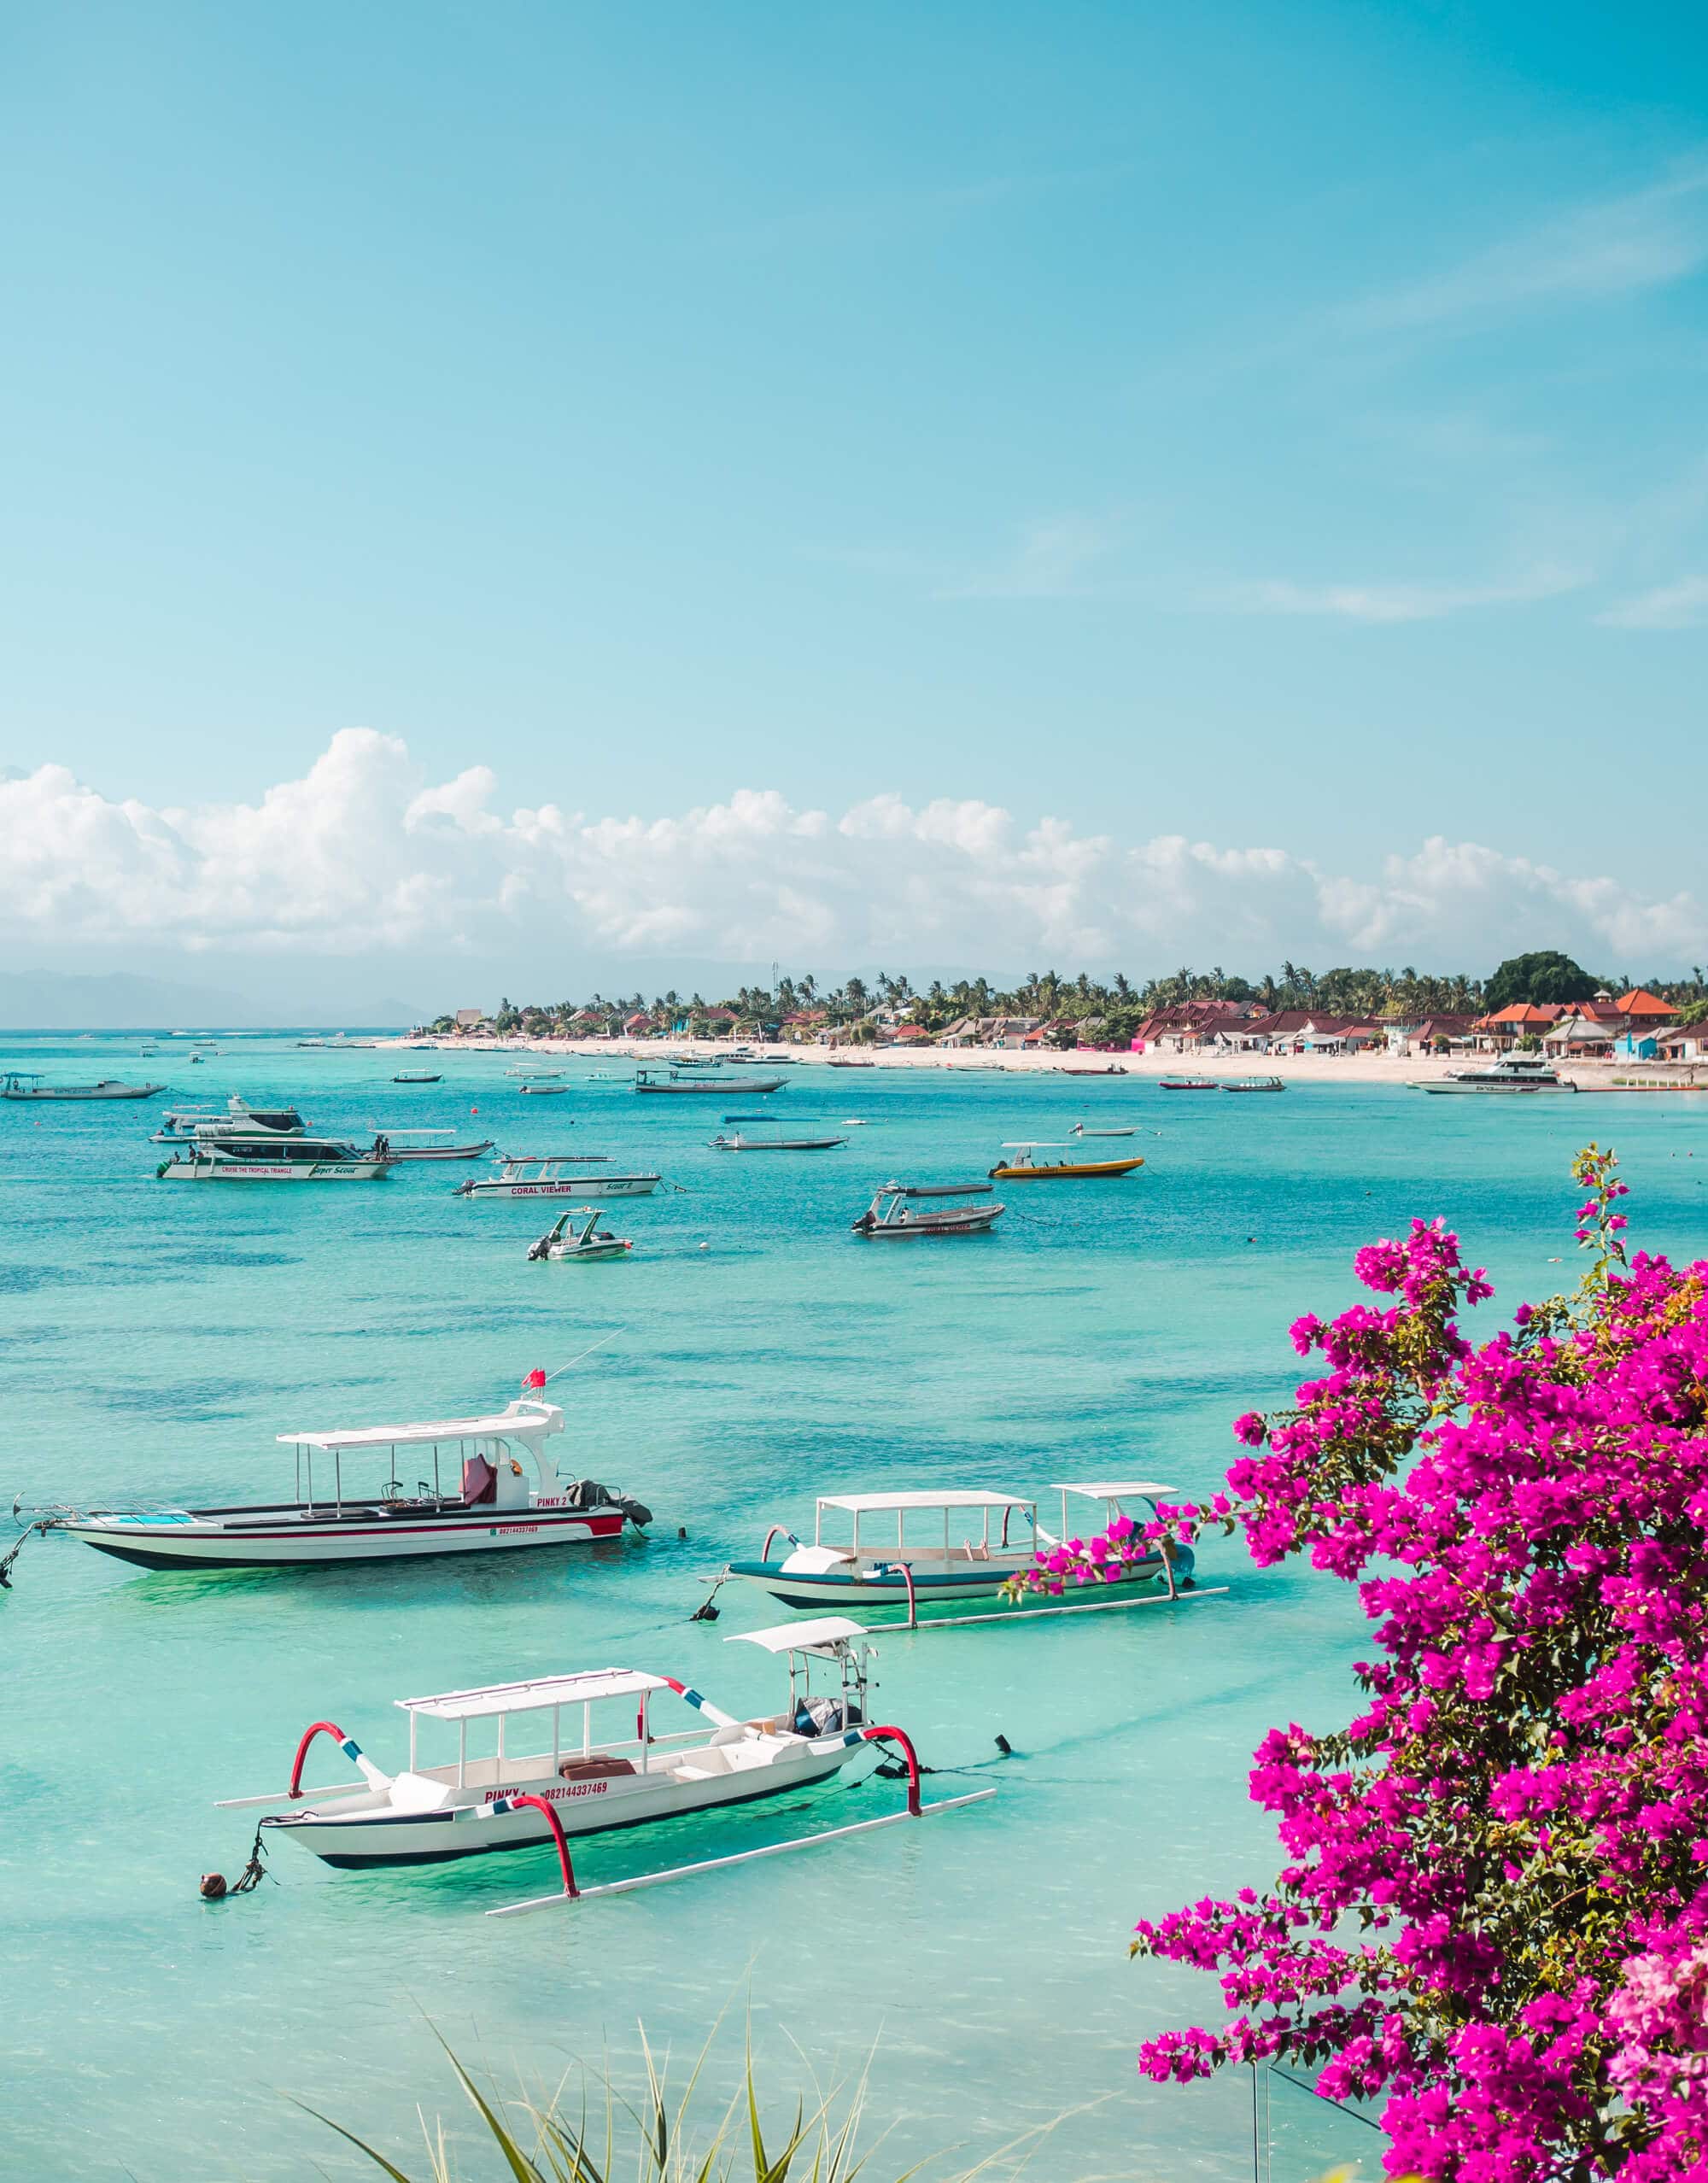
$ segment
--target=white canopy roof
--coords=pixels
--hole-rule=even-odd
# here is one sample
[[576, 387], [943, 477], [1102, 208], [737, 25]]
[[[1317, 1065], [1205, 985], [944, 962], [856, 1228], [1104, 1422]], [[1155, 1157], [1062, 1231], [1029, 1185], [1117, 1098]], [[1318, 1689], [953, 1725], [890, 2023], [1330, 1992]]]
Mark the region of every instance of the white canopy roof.
[[974, 1489], [943, 1489], [875, 1494], [819, 1496], [817, 1505], [822, 1508], [834, 1508], [857, 1513], [918, 1509], [1003, 1508], [1032, 1507], [1036, 1496]]
[[1094, 1498], [1117, 1498], [1128, 1495], [1150, 1497], [1173, 1493], [1177, 1489], [1156, 1482], [1097, 1480], [1091, 1482], [1056, 1482], [1050, 1489]]
[[544, 1677], [447, 1694], [395, 1700], [397, 1706], [410, 1712], [453, 1721], [594, 1702], [602, 1699], [629, 1696], [670, 1687], [664, 1678], [631, 1670], [607, 1669]]
[[563, 1413], [555, 1404], [516, 1402], [500, 1413], [433, 1422], [318, 1431], [299, 1431], [278, 1436], [278, 1442], [326, 1451], [428, 1444], [495, 1437], [537, 1437], [564, 1430]]
[[731, 1633], [724, 1642], [753, 1642], [773, 1654], [832, 1647], [845, 1640], [866, 1636], [865, 1627], [845, 1617], [829, 1616], [746, 1633]]

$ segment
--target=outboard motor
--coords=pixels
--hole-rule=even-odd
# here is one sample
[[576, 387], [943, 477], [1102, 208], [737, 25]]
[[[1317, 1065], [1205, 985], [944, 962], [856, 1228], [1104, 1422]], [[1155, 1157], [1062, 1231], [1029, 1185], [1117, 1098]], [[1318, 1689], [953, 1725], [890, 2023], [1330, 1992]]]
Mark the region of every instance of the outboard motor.
[[576, 1482], [569, 1489], [566, 1505], [574, 1511], [604, 1506], [618, 1508], [637, 1529], [643, 1528], [653, 1520], [652, 1512], [643, 1504], [593, 1479], [582, 1479]]

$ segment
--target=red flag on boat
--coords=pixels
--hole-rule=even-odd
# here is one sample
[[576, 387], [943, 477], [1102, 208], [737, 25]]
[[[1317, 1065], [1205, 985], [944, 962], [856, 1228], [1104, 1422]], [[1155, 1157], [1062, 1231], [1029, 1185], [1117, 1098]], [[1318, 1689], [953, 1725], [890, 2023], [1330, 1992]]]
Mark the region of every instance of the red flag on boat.
[[547, 1383], [547, 1375], [543, 1369], [535, 1368], [526, 1377], [524, 1382], [524, 1390], [531, 1395], [543, 1393]]

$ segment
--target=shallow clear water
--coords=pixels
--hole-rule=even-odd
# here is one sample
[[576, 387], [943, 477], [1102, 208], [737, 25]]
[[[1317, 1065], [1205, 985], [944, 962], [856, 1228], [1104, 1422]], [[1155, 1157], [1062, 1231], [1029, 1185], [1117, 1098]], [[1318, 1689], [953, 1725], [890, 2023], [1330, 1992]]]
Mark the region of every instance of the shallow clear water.
[[[1251, 1097], [1164, 1094], [1149, 1083], [797, 1068], [773, 1103], [793, 1121], [865, 1119], [845, 1149], [814, 1156], [732, 1156], [705, 1149], [727, 1103], [642, 1100], [571, 1062], [571, 1096], [524, 1102], [497, 1056], [445, 1056], [440, 1086], [393, 1086], [391, 1072], [426, 1058], [234, 1039], [196, 1073], [177, 1040], [145, 1064], [131, 1039], [10, 1041], [0, 1062], [73, 1077], [171, 1072], [170, 1092], [144, 1105], [0, 1106], [0, 1382], [6, 1396], [5, 1497], [268, 1498], [289, 1487], [282, 1431], [465, 1413], [621, 1330], [554, 1388], [571, 1421], [559, 1463], [644, 1497], [658, 1513], [650, 1538], [602, 1550], [316, 1573], [140, 1575], [61, 1539], [30, 1543], [0, 1604], [6, 1732], [0, 1763], [0, 1882], [11, 2064], [3, 2167], [24, 2176], [208, 2183], [371, 2173], [286, 2097], [328, 2111], [416, 2164], [416, 2103], [461, 2120], [435, 2039], [548, 2081], [577, 2057], [632, 2067], [638, 2022], [686, 2057], [720, 2014], [732, 2065], [750, 2012], [762, 2075], [777, 2098], [867, 2059], [896, 2161], [956, 2144], [969, 2161], [1063, 2116], [1028, 2172], [1056, 2179], [1250, 2173], [1249, 2082], [1184, 2092], [1138, 2083], [1135, 2043], [1207, 2004], [1202, 1981], [1125, 1957], [1133, 1917], [1266, 1876], [1272, 1841], [1245, 1798], [1246, 1759], [1270, 1723], [1345, 1718], [1363, 1625], [1345, 1589], [1297, 1570], [1255, 1573], [1230, 1543], [1205, 1549], [1199, 1576], [1228, 1595], [1065, 1622], [888, 1636], [880, 1645], [882, 1706], [938, 1767], [977, 1766], [1001, 1795], [962, 1814], [573, 1910], [497, 1924], [480, 1911], [552, 1885], [549, 1852], [379, 1877], [333, 1874], [281, 1843], [260, 1893], [208, 1909], [196, 1876], [242, 1864], [249, 1829], [213, 1800], [277, 1787], [307, 1722], [334, 1718], [389, 1767], [402, 1758], [397, 1695], [567, 1667], [622, 1664], [682, 1675], [733, 1711], [776, 1702], [778, 1665], [722, 1638], [769, 1617], [729, 1590], [717, 1625], [689, 1622], [708, 1575], [778, 1519], [810, 1523], [814, 1491], [945, 1483], [1030, 1490], [1061, 1477], [1135, 1470], [1202, 1492], [1226, 1466], [1231, 1416], [1290, 1391], [1290, 1319], [1348, 1300], [1352, 1250], [1417, 1213], [1447, 1212], [1509, 1304], [1571, 1281], [1570, 1153], [1591, 1135], [1619, 1146], [1640, 1243], [1693, 1255], [1708, 1247], [1708, 1104], [1641, 1096], [1484, 1103], [1352, 1084]], [[170, 1186], [155, 1181], [156, 1112], [231, 1092], [299, 1102], [317, 1129], [453, 1123], [525, 1150], [570, 1144], [658, 1166], [676, 1189], [610, 1210], [634, 1257], [594, 1267], [527, 1263], [540, 1207], [456, 1199], [465, 1167], [417, 1167], [364, 1187]], [[1009, 1213], [989, 1239], [904, 1246], [860, 1244], [847, 1228], [878, 1182], [977, 1178], [1006, 1138], [1061, 1136], [1079, 1117], [1138, 1124], [1148, 1168], [1126, 1182], [1004, 1186]], [[576, 1858], [589, 1881], [718, 1853], [892, 1807], [897, 1785], [872, 1780], [811, 1801], [589, 1841]], [[1360, 2127], [1282, 2091], [1273, 2109], [1276, 2183], [1363, 2150]]]

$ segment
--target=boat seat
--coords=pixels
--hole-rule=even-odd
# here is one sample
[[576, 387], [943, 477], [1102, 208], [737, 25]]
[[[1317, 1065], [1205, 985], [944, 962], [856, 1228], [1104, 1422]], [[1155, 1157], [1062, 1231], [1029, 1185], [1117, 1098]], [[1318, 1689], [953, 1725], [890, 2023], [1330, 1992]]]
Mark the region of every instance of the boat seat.
[[730, 1761], [723, 1751], [714, 1748], [707, 1748], [695, 1753], [692, 1759], [683, 1760], [673, 1770], [679, 1778], [693, 1779], [711, 1779], [731, 1771]]
[[627, 1759], [609, 1754], [594, 1754], [571, 1759], [560, 1763], [558, 1770], [559, 1777], [567, 1781], [631, 1776], [637, 1771], [634, 1763]]

